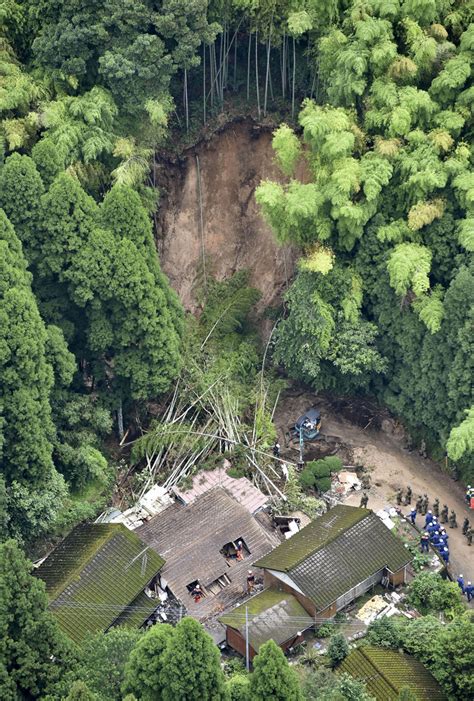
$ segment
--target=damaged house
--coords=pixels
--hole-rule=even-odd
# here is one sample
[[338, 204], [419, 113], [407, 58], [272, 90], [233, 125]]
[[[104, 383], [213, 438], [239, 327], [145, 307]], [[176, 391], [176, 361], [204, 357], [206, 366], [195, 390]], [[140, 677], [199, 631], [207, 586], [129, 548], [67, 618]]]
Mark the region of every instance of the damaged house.
[[[266, 632], [266, 639], [273, 638], [285, 651], [309, 625], [305, 615], [315, 619], [330, 618], [354, 600], [379, 583], [395, 586], [405, 582], [407, 566], [412, 557], [399, 538], [391, 532], [371, 510], [343, 505], [338, 505], [322, 515], [263, 557], [255, 561], [254, 565], [264, 570], [265, 591], [246, 602], [247, 607], [256, 614], [249, 622], [249, 639], [254, 638], [253, 625], [259, 629], [255, 632], [256, 647], [251, 644], [251, 655], [255, 654]], [[242, 624], [242, 611], [234, 611], [219, 618], [226, 627], [227, 643], [239, 652], [246, 650]], [[268, 591], [279, 592], [282, 600], [269, 604], [265, 599]], [[276, 639], [277, 629], [284, 629], [286, 640]]]
[[231, 496], [230, 489], [216, 484], [206, 475], [208, 483], [202, 492], [195, 487], [186, 494], [181, 492], [176, 496], [180, 499], [136, 530], [142, 540], [162, 555], [166, 561], [162, 573], [169, 589], [189, 614], [199, 620], [203, 620], [233, 604], [246, 593], [248, 571], [255, 561], [273, 549], [280, 541], [267, 515], [261, 511], [263, 495], [249, 483], [246, 492]]
[[76, 642], [81, 642], [89, 633], [104, 632], [113, 626], [124, 625], [138, 628], [145, 624], [160, 603], [160, 571], [164, 564], [163, 558], [155, 551], [147, 546], [136, 534], [121, 524], [80, 524], [50, 553], [35, 571], [35, 575], [45, 582], [51, 610], [63, 631]]

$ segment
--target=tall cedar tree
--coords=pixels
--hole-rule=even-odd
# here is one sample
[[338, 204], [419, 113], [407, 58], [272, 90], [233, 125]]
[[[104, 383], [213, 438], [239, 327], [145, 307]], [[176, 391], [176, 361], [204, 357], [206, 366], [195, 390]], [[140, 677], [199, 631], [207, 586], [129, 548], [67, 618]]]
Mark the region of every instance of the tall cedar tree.
[[9, 540], [0, 546], [0, 698], [4, 701], [16, 701], [20, 698], [41, 698], [49, 692], [61, 676], [67, 655], [67, 645], [59, 631], [55, 620], [48, 610], [48, 602], [44, 583], [31, 575], [31, 565], [25, 557], [15, 541]]
[[0, 172], [0, 205], [4, 210], [15, 229], [17, 235], [22, 243], [25, 255], [30, 265], [39, 253], [35, 239], [39, 220], [41, 196], [44, 192], [43, 182], [34, 162], [29, 156], [13, 153], [6, 161]]
[[47, 332], [38, 310], [35, 298], [31, 290], [31, 275], [27, 272], [21, 244], [4, 212], [0, 210], [0, 400], [2, 406], [3, 420], [2, 464], [3, 474], [8, 484], [15, 480], [32, 486], [47, 483], [53, 470], [51, 441], [54, 435], [49, 399], [53, 381], [53, 371], [46, 359]]
[[100, 211], [100, 222], [105, 229], [95, 229], [75, 258], [70, 274], [75, 302], [86, 307], [89, 317], [88, 340], [90, 350], [106, 361], [102, 367], [97, 367], [97, 374], [111, 382], [121, 398], [149, 399], [167, 390], [178, 372], [180, 361], [180, 336], [182, 324], [182, 309], [160, 269], [151, 233], [151, 224], [136, 192], [124, 186], [115, 186], [106, 197]]
[[164, 678], [163, 677], [163, 663], [164, 653], [174, 634], [174, 630], [172, 626], [165, 624], [159, 624], [148, 630], [136, 644], [125, 667], [125, 681], [123, 685], [123, 693], [132, 693], [141, 701], [154, 701], [162, 696]]
[[253, 665], [254, 670], [251, 677], [251, 698], [255, 701], [267, 701], [271, 698], [275, 701], [301, 701], [302, 697], [297, 676], [294, 670], [290, 668], [286, 659], [281, 649], [272, 639], [260, 646], [258, 655], [254, 658]]
[[204, 630], [200, 623], [190, 618], [185, 618], [176, 627], [175, 632], [163, 654], [162, 673], [162, 701], [219, 701], [224, 701], [226, 696], [225, 691], [224, 676], [220, 666], [220, 657], [219, 652], [212, 639]]

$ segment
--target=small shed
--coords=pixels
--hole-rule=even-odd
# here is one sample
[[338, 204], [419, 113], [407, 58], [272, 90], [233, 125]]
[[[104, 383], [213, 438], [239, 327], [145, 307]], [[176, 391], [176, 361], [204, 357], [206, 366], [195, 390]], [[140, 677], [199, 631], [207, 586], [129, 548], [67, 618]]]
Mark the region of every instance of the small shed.
[[407, 686], [419, 701], [444, 701], [447, 697], [435, 679], [422, 663], [411, 656], [396, 651], [383, 648], [364, 646], [352, 651], [345, 659], [338, 668], [338, 672], [346, 672], [356, 679], [365, 683], [369, 693], [379, 701], [397, 701], [400, 691]]
[[45, 582], [51, 610], [63, 631], [76, 642], [81, 642], [89, 633], [104, 632], [115, 625], [127, 625], [140, 628], [151, 615], [160, 602], [145, 595], [144, 590], [158, 575], [165, 561], [159, 554], [145, 544], [136, 534], [121, 524], [80, 524], [55, 548], [36, 570], [34, 574]]
[[246, 655], [246, 618], [248, 622], [249, 654], [250, 660], [257, 654], [261, 645], [270, 639], [274, 640], [284, 651], [302, 641], [302, 633], [314, 624], [313, 620], [294, 596], [281, 591], [265, 590], [218, 619], [226, 628], [226, 638], [227, 644], [242, 655]]
[[255, 566], [265, 569], [265, 586], [292, 593], [312, 616], [330, 617], [386, 578], [393, 586], [405, 582], [407, 564], [413, 558], [400, 539], [390, 531], [371, 510], [343, 505], [337, 505], [302, 529], [289, 540], [282, 543], [274, 550], [255, 562]]

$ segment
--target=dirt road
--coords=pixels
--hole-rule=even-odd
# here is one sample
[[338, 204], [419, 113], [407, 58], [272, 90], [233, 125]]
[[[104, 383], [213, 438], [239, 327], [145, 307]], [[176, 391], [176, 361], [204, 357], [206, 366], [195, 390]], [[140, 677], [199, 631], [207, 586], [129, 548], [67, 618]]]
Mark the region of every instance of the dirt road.
[[[457, 513], [458, 529], [448, 529], [451, 560], [450, 571], [455, 578], [459, 572], [467, 579], [474, 581], [474, 546], [468, 547], [460, 529], [466, 515], [474, 524], [474, 511], [468, 509], [464, 499], [463, 486], [441, 470], [437, 464], [428, 459], [424, 459], [417, 451], [409, 452], [406, 447], [403, 433], [389, 417], [383, 414], [368, 420], [360, 410], [361, 426], [343, 417], [340, 412], [336, 413], [332, 402], [306, 392], [290, 392], [281, 398], [275, 414], [275, 420], [280, 432], [282, 442], [285, 429], [313, 404], [322, 411], [323, 432], [341, 440], [337, 454], [341, 455], [345, 463], [356, 464], [369, 468], [372, 480], [372, 486], [369, 492], [369, 507], [375, 511], [388, 505], [396, 506], [396, 490], [411, 485], [415, 499], [420, 494], [427, 493], [431, 505], [437, 496], [441, 505], [446, 504]], [[354, 493], [345, 503], [359, 505], [361, 493]], [[423, 524], [425, 520], [418, 516], [419, 525]], [[351, 414], [357, 414], [357, 408]]]

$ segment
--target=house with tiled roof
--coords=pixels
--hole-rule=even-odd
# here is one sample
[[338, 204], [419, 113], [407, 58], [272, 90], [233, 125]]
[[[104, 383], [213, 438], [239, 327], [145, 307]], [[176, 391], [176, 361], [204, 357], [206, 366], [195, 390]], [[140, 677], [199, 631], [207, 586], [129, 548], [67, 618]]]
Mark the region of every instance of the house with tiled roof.
[[345, 672], [365, 684], [368, 691], [377, 701], [397, 701], [400, 691], [407, 687], [419, 701], [442, 701], [447, 698], [439, 684], [423, 664], [411, 656], [396, 651], [383, 648], [364, 646], [352, 651], [339, 666], [337, 672]]
[[220, 621], [226, 628], [227, 643], [237, 651], [242, 652], [243, 631], [242, 616], [246, 606], [253, 611], [248, 622], [249, 637], [255, 636], [254, 653], [258, 650], [260, 643], [272, 638], [285, 650], [299, 640], [300, 634], [318, 619], [333, 617], [337, 612], [381, 582], [395, 586], [406, 581], [406, 569], [412, 557], [399, 538], [370, 510], [343, 505], [338, 505], [315, 520], [252, 564], [264, 571], [264, 592], [252, 598], [242, 606], [221, 617]]
[[371, 510], [343, 505], [337, 505], [299, 531], [289, 540], [285, 541], [253, 565], [263, 569], [265, 586], [293, 594], [311, 616], [330, 617], [383, 580], [394, 586], [404, 583], [406, 579], [406, 567], [413, 558], [402, 542]]
[[80, 643], [89, 633], [104, 632], [116, 625], [139, 627], [150, 617], [160, 602], [145, 593], [156, 581], [165, 562], [162, 557], [122, 524], [80, 524], [57, 546], [35, 571], [35, 575], [45, 582], [51, 610], [63, 631], [75, 641]]

